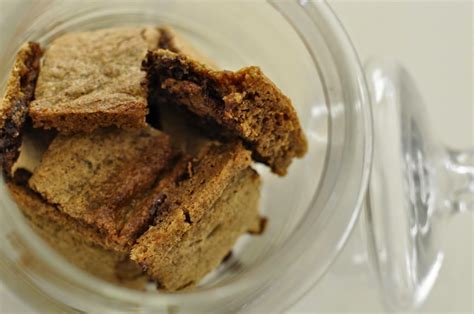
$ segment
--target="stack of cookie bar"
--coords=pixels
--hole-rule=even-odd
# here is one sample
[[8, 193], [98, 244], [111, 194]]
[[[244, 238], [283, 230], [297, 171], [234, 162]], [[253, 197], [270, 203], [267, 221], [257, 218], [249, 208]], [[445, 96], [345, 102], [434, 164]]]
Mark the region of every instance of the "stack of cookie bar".
[[266, 221], [259, 213], [260, 176], [252, 167], [252, 161], [264, 163], [276, 174], [284, 176], [293, 158], [303, 156], [306, 151], [306, 141], [291, 101], [254, 65], [235, 72], [218, 70], [167, 27], [129, 27], [65, 33], [42, 48], [34, 42], [26, 43], [18, 52], [0, 108], [0, 160], [5, 178], [12, 196], [34, 229], [55, 249], [73, 264], [107, 281], [141, 290], [150, 279], [162, 290], [173, 291], [192, 288], [207, 274], [219, 265], [242, 234], [261, 234]]

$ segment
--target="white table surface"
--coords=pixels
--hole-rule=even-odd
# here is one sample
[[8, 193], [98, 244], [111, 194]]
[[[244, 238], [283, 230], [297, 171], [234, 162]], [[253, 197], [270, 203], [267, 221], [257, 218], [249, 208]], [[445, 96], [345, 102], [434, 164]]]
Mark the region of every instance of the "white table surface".
[[[427, 104], [429, 116], [436, 133], [444, 143], [457, 148], [474, 147], [474, 108], [472, 96], [473, 86], [473, 4], [469, 1], [357, 1], [331, 1], [332, 6], [344, 24], [363, 60], [373, 56], [391, 56], [405, 64], [415, 78]], [[354, 265], [351, 261], [352, 256], [360, 253], [358, 237], [360, 230], [356, 229], [351, 240], [346, 249], [326, 276], [295, 306], [288, 313], [340, 312], [347, 313], [379, 313], [384, 312], [376, 284], [365, 264]], [[446, 253], [445, 261], [440, 277], [426, 303], [418, 310], [427, 313], [473, 313], [473, 232], [474, 218], [472, 214], [455, 217], [446, 227], [446, 237], [444, 241]], [[31, 313], [31, 311], [3, 287], [0, 282], [0, 313]]]

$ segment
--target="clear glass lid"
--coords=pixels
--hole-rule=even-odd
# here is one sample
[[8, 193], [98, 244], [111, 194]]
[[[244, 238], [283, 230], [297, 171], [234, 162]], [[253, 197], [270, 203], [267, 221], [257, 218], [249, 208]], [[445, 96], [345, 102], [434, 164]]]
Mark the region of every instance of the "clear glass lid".
[[445, 218], [453, 213], [474, 209], [474, 149], [459, 153], [445, 148], [436, 141], [432, 135], [428, 123], [423, 101], [412, 78], [406, 70], [395, 62], [387, 60], [375, 60], [366, 65], [366, 75], [370, 91], [374, 124], [374, 155], [369, 189], [366, 201], [365, 226], [371, 262], [377, 273], [387, 305], [394, 310], [407, 310], [421, 304], [429, 293], [438, 275], [444, 256], [439, 238], [442, 234]]

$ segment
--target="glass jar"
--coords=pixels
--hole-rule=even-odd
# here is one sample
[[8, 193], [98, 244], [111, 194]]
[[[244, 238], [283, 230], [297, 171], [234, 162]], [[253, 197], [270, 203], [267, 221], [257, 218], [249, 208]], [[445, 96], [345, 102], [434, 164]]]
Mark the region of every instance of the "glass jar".
[[[407, 73], [397, 65], [387, 62], [373, 62], [363, 71], [353, 47], [338, 20], [325, 2], [293, 1], [244, 2], [228, 1], [133, 1], [107, 1], [81, 2], [44, 0], [23, 3], [21, 19], [12, 21], [13, 29], [2, 37], [0, 49], [0, 75], [4, 87], [16, 51], [24, 41], [33, 40], [44, 45], [64, 32], [126, 25], [169, 24], [223, 69], [236, 69], [249, 65], [258, 65], [293, 101], [308, 139], [309, 151], [305, 158], [294, 162], [285, 178], [277, 178], [264, 167], [256, 166], [263, 179], [261, 210], [271, 220], [264, 236], [239, 239], [232, 259], [212, 274], [195, 290], [170, 294], [153, 291], [136, 291], [113, 285], [93, 277], [69, 264], [45, 244], [28, 226], [9, 195], [4, 183], [0, 183], [0, 275], [3, 282], [22, 299], [44, 311], [118, 312], [275, 312], [284, 310], [294, 303], [320, 279], [343, 248], [364, 207], [363, 224], [373, 267], [379, 275], [383, 295], [392, 308], [408, 308], [422, 302], [434, 281], [443, 258], [435, 239], [439, 224], [435, 213], [472, 208], [472, 154], [447, 151], [431, 139], [420, 108], [421, 102]], [[372, 125], [372, 111], [376, 121]]]

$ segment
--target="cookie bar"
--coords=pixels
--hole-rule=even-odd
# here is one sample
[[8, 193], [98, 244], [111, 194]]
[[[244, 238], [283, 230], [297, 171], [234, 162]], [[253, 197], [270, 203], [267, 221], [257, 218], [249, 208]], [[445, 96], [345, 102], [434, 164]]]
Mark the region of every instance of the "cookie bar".
[[147, 71], [148, 84], [150, 89], [156, 89], [161, 96], [169, 100], [168, 105], [178, 104], [184, 107], [195, 115], [197, 120], [208, 132], [212, 131], [221, 137], [232, 138], [240, 138], [253, 153], [253, 158], [270, 166], [273, 171], [280, 175], [286, 174], [287, 169], [293, 158], [303, 156], [307, 149], [307, 144], [296, 113], [289, 98], [284, 95], [262, 72], [259, 67], [252, 67], [244, 68], [236, 72], [224, 71], [216, 71], [182, 54], [177, 54], [167, 50], [159, 49], [148, 53], [142, 67]]

